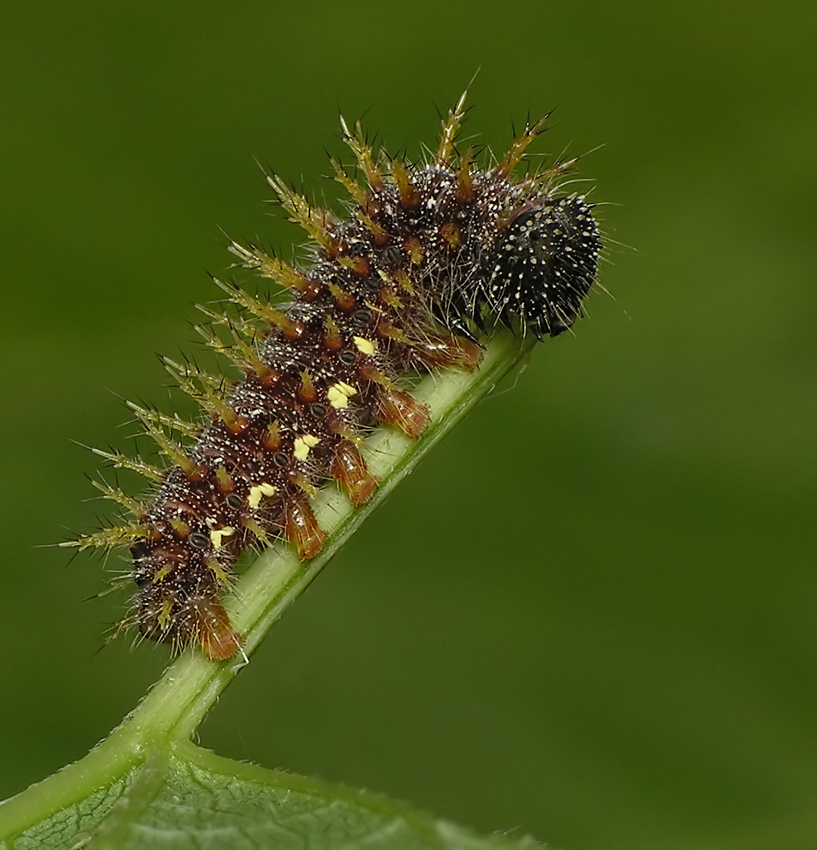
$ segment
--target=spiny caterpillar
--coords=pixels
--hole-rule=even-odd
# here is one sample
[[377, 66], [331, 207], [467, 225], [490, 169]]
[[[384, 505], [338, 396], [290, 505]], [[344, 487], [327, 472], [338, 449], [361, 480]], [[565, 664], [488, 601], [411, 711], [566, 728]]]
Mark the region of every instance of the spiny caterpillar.
[[563, 175], [577, 160], [552, 163], [516, 178], [513, 173], [545, 122], [528, 123], [503, 158], [480, 165], [472, 147], [459, 151], [456, 144], [464, 113], [464, 95], [445, 118], [437, 151], [421, 166], [374, 151], [358, 124], [351, 131], [341, 119], [342, 134], [356, 161], [357, 174], [351, 177], [338, 162], [331, 160], [337, 179], [352, 197], [351, 211], [344, 221], [311, 205], [276, 175], [267, 178], [283, 209], [310, 236], [312, 263], [299, 268], [252, 246], [229, 245], [242, 266], [289, 289], [292, 302], [282, 310], [249, 294], [235, 284], [215, 281], [238, 309], [221, 313], [202, 306], [212, 325], [199, 329], [212, 347], [242, 369], [244, 379], [230, 387], [225, 380], [167, 360], [165, 364], [179, 386], [200, 403], [207, 415], [203, 426], [129, 402], [129, 406], [172, 465], [163, 469], [117, 452], [98, 452], [116, 467], [137, 471], [156, 484], [151, 504], [143, 504], [102, 481], [95, 486], [137, 516], [132, 525], [107, 529], [68, 543], [82, 548], [128, 546], [134, 563], [130, 576], [138, 587], [134, 606], [119, 628], [136, 626], [142, 635], [181, 648], [194, 643], [215, 661], [231, 658], [242, 645], [219, 598], [243, 549], [281, 535], [292, 542], [302, 562], [320, 553], [326, 538], [313, 513], [309, 499], [321, 486], [335, 480], [354, 506], [365, 505], [378, 487], [362, 453], [362, 437], [381, 422], [417, 439], [428, 425], [429, 411], [405, 389], [404, 377], [446, 368], [473, 370], [481, 363], [480, 335], [500, 323], [518, 333], [555, 336], [572, 325], [595, 278], [601, 242], [590, 204], [583, 196], [559, 192]]

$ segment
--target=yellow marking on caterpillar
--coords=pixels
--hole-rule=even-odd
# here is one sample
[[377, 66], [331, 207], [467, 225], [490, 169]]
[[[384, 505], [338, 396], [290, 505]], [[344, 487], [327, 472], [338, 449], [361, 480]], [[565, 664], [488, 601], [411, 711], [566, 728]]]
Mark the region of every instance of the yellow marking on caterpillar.
[[370, 355], [374, 353], [376, 349], [376, 342], [372, 340], [358, 336], [354, 336], [353, 339], [354, 344], [363, 355]]
[[263, 482], [250, 488], [248, 499], [248, 505], [254, 509], [258, 507], [263, 497], [269, 497], [273, 495], [277, 492], [277, 488], [273, 485], [267, 482]]
[[302, 436], [297, 437], [294, 442], [294, 448], [293, 455], [299, 460], [306, 460], [311, 449], [318, 445], [320, 438], [313, 435], [306, 434]]
[[214, 547], [217, 549], [221, 547], [223, 540], [223, 538], [232, 536], [237, 529], [227, 526], [222, 528], [216, 529], [215, 528], [210, 531], [210, 537]]
[[330, 386], [328, 390], [327, 395], [330, 405], [336, 409], [343, 409], [348, 407], [348, 402], [351, 397], [357, 393], [356, 388], [343, 381], [340, 381]]

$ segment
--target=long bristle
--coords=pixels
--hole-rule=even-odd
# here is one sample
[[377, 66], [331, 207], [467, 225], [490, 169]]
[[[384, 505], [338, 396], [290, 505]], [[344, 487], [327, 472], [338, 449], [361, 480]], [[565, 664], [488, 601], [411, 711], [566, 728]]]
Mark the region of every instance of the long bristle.
[[375, 162], [371, 146], [367, 140], [360, 121], [355, 122], [354, 131], [350, 130], [343, 116], [340, 116], [340, 122], [344, 140], [355, 156], [358, 164], [371, 190], [375, 191], [383, 187], [383, 177]]
[[449, 110], [447, 118], [443, 123], [441, 136], [434, 162], [440, 167], [450, 167], [456, 139], [460, 130], [466, 113], [465, 102], [467, 94], [467, 89], [462, 94], [455, 105]]
[[288, 214], [291, 220], [303, 229], [323, 248], [328, 251], [336, 250], [337, 244], [334, 235], [334, 218], [328, 211], [314, 207], [300, 194], [295, 191], [276, 175], [267, 175], [267, 181], [276, 193], [283, 208]]

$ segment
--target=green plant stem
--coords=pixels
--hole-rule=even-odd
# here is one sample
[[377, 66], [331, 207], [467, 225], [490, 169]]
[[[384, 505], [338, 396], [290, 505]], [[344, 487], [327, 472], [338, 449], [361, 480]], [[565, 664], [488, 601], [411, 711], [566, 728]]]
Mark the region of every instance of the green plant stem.
[[[522, 341], [503, 331], [491, 338], [480, 366], [473, 374], [452, 370], [427, 376], [414, 391], [414, 396], [431, 407], [431, 424], [421, 438], [414, 442], [392, 429], [381, 428], [367, 440], [371, 470], [381, 481], [374, 498], [362, 509], [354, 509], [338, 491], [328, 488], [320, 492], [315, 500], [316, 517], [330, 537], [319, 556], [305, 564], [298, 561], [291, 547], [276, 544], [262, 554], [236, 583], [226, 606], [235, 627], [245, 637], [244, 650], [248, 657], [284, 610], [300, 595], [360, 524], [425, 455], [503, 376], [529, 355], [535, 341], [531, 337]], [[146, 759], [165, 760], [176, 744], [188, 741], [216, 699], [244, 665], [244, 659], [216, 663], [207, 659], [199, 650], [191, 648], [180, 656], [122, 723], [84, 758], [0, 805], [0, 836], [19, 833], [45, 817], [89, 795], [93, 790], [106, 786]]]

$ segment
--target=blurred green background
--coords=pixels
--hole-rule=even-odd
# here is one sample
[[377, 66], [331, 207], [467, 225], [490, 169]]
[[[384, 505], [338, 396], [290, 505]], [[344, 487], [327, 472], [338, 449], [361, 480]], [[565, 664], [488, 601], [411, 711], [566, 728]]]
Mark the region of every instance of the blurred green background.
[[101, 562], [39, 545], [94, 527], [102, 506], [83, 476], [97, 468], [93, 457], [70, 441], [128, 448], [127, 414], [114, 394], [165, 404], [167, 381], [152, 353], [194, 351], [191, 302], [217, 298], [204, 270], [222, 274], [229, 262], [220, 228], [239, 239], [262, 238], [287, 254], [300, 235], [263, 205], [269, 194], [254, 158], [315, 193], [329, 192], [325, 149], [340, 154], [336, 115], [359, 116], [393, 149], [416, 155], [437, 136], [438, 117], [477, 71], [468, 131], [500, 151], [509, 141], [511, 124], [559, 106], [539, 151], [580, 153], [604, 145], [583, 162], [610, 239], [603, 283], [577, 333], [543, 345], [511, 391], [484, 403], [405, 483], [286, 616], [204, 725], [200, 742], [222, 754], [378, 790], [484, 831], [513, 830], [576, 850], [655, 848], [813, 848], [817, 843], [817, 574], [815, 567], [815, 194], [817, 190], [817, 10], [813, 2], [753, 5], [736, 2], [346, 3], [28, 2], [4, 8], [0, 106], [3, 361], [0, 485], [3, 509], [0, 798], [82, 755], [124, 715], [164, 667], [166, 650], [121, 642], [97, 652], [123, 601], [111, 597], [84, 602], [105, 585]]

